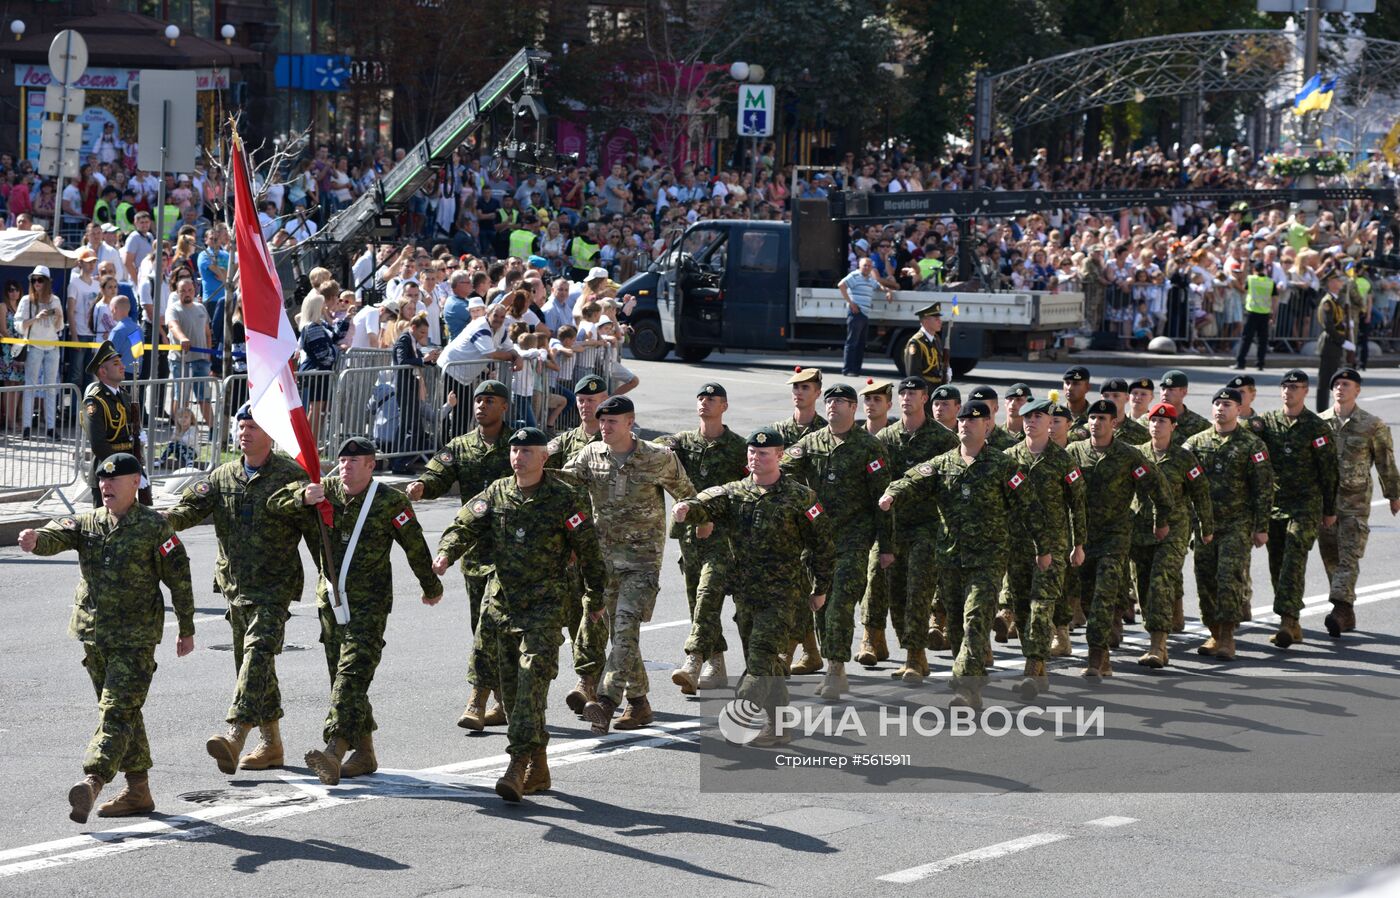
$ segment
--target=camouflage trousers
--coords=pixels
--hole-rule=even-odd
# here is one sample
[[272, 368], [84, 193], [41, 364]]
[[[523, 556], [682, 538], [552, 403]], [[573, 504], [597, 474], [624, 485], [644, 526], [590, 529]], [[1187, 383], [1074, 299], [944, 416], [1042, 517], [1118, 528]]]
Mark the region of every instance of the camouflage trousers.
[[620, 705], [625, 697], [637, 698], [645, 696], [650, 688], [639, 643], [641, 624], [651, 619], [659, 589], [659, 572], [655, 570], [615, 570], [609, 564], [606, 605], [611, 641], [598, 691], [599, 696], [605, 696]]
[[851, 659], [856, 607], [865, 594], [868, 550], [863, 542], [838, 546], [835, 550], [831, 590], [825, 603], [815, 616], [821, 651], [824, 657], [833, 662], [846, 662]]
[[1067, 558], [1064, 552], [1054, 552], [1050, 569], [1042, 571], [1033, 556], [1013, 555], [1007, 567], [1005, 586], [1001, 593], [1001, 607], [1013, 610], [1023, 656], [1035, 660], [1048, 660], [1055, 613], [1063, 591]]
[[1143, 613], [1143, 623], [1147, 632], [1171, 632], [1175, 599], [1178, 592], [1184, 589], [1184, 562], [1190, 543], [1189, 534], [1177, 534], [1174, 530], [1166, 539], [1152, 544], [1134, 545], [1130, 551], [1132, 571]]
[[233, 653], [237, 678], [233, 700], [228, 712], [227, 722], [258, 725], [283, 718], [279, 685], [275, 665], [276, 657], [283, 649], [286, 622], [291, 614], [286, 604], [261, 604], [253, 605], [231, 604], [225, 615], [231, 626]]
[[1055, 627], [1066, 626], [1072, 624], [1074, 603], [1081, 600], [1082, 579], [1081, 575], [1082, 567], [1066, 566], [1064, 574], [1063, 583], [1052, 614], [1052, 622]]
[[1329, 600], [1334, 603], [1353, 604], [1355, 600], [1355, 588], [1359, 573], [1359, 565], [1364, 554], [1370, 531], [1368, 517], [1343, 513], [1339, 514], [1337, 524], [1332, 528], [1323, 527], [1319, 529], [1319, 548], [1329, 582]]
[[348, 625], [338, 625], [331, 608], [323, 603], [318, 609], [321, 631], [320, 640], [324, 646], [331, 683], [331, 701], [322, 735], [328, 743], [338, 736], [353, 745], [363, 736], [377, 729], [368, 695], [385, 643], [383, 636], [387, 620], [387, 611], [355, 611]]
[[98, 697], [99, 724], [88, 745], [83, 763], [84, 774], [96, 774], [109, 783], [119, 773], [142, 773], [153, 767], [142, 711], [156, 667], [154, 646], [102, 649], [93, 644], [84, 643], [85, 656], [83, 661]]
[[680, 568], [684, 579], [690, 618], [692, 626], [684, 647], [686, 654], [698, 653], [707, 658], [716, 653], [725, 651], [728, 646], [723, 634], [722, 613], [725, 595], [728, 590], [728, 568], [733, 563], [727, 538], [717, 535], [702, 540], [693, 538], [693, 530], [688, 530], [680, 540]]
[[608, 643], [608, 620], [605, 616], [593, 622], [584, 611], [582, 574], [575, 563], [569, 566], [569, 578], [573, 587], [564, 608], [562, 631], [571, 641], [572, 667], [578, 677], [588, 676], [600, 677], [604, 667]]
[[468, 681], [477, 688], [490, 689], [498, 688], [495, 639], [495, 629], [483, 616], [483, 608], [490, 605], [490, 598], [497, 586], [493, 574], [484, 575], [466, 574], [465, 579], [470, 611], [470, 625], [473, 639], [468, 661]]
[[1205, 624], [1239, 624], [1248, 585], [1252, 536], [1247, 526], [1228, 527], [1218, 524], [1211, 544], [1203, 545], [1198, 540], [1194, 545], [1194, 567], [1202, 619]]
[[[936, 554], [934, 533], [904, 535], [900, 544], [896, 546], [895, 560], [888, 570], [879, 573], [888, 575], [889, 587], [889, 612], [900, 646], [907, 651], [926, 649], [931, 611], [938, 591], [939, 566]], [[876, 627], [884, 630], [883, 617]]]
[[514, 756], [546, 747], [549, 740], [545, 719], [549, 688], [558, 672], [559, 649], [563, 639], [562, 630], [557, 627], [520, 629], [513, 626], [492, 607], [487, 613], [495, 633], [494, 644], [501, 698], [507, 715], [507, 751]]
[[1005, 562], [976, 567], [942, 564], [940, 583], [940, 596], [947, 614], [947, 635], [954, 657], [952, 672], [955, 677], [986, 677], [984, 655], [990, 645], [990, 625], [997, 608], [997, 602], [1005, 572]]
[[[880, 569], [878, 559], [878, 545], [872, 545], [869, 551], [867, 565], [867, 583], [862, 602], [861, 624], [865, 628], [876, 630], [885, 630], [893, 594], [903, 586], [902, 580], [906, 566], [901, 552], [896, 552], [896, 561], [887, 569]], [[901, 582], [895, 582], [898, 576]]]
[[1086, 641], [1090, 648], [1109, 648], [1113, 617], [1118, 612], [1123, 580], [1127, 575], [1127, 559], [1126, 554], [1108, 554], [1092, 558], [1087, 558], [1079, 569], [1079, 574], [1083, 612], [1087, 618]]
[[[753, 702], [772, 714], [775, 707], [788, 704], [789, 696], [779, 655], [787, 649], [786, 641], [791, 628], [791, 616], [792, 600], [774, 599], [752, 603], [741, 596], [736, 596], [734, 619], [739, 631], [746, 666], [736, 688], [736, 697]], [[801, 596], [804, 603], [808, 596]]]
[[1317, 538], [1320, 520], [1314, 517], [1281, 520], [1270, 520], [1269, 539], [1266, 545], [1272, 586], [1274, 592], [1273, 611], [1280, 616], [1298, 617], [1304, 605], [1305, 577], [1308, 557]]

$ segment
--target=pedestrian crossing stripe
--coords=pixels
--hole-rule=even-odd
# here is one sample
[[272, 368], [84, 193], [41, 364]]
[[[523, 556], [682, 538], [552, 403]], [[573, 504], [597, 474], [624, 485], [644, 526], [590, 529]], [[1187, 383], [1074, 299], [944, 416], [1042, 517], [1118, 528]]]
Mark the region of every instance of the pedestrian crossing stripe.
[[1134, 479], [1140, 479], [1147, 475], [1148, 471], [1145, 466], [1138, 466], [1131, 472]]
[[587, 519], [587, 515], [581, 512], [577, 512], [571, 516], [566, 520], [566, 527], [572, 531], [583, 525]]
[[169, 556], [173, 551], [182, 545], [177, 536], [173, 535], [161, 545], [159, 550], [162, 556]]
[[1065, 480], [1067, 484], [1072, 484], [1078, 481], [1082, 477], [1080, 469], [1077, 466], [1066, 475]]
[[819, 503], [816, 503], [806, 511], [806, 516], [813, 521], [825, 511]]
[[413, 520], [414, 516], [411, 509], [405, 509], [393, 519], [393, 523], [396, 529], [400, 529], [406, 525], [409, 521]]
[[867, 470], [871, 473], [875, 473], [883, 469], [882, 459], [876, 459], [867, 464]]
[[1313, 442], [1313, 447], [1321, 448], [1327, 445], [1329, 439], [1325, 436], [1318, 436]]
[[1187, 473], [1188, 478], [1193, 481], [1201, 476], [1203, 472], [1199, 466], [1193, 466]]
[[1254, 463], [1261, 463], [1268, 459], [1267, 450], [1261, 450], [1258, 452], [1254, 453], [1251, 457]]
[[1024, 476], [1019, 470], [1008, 482], [1009, 487], [1014, 490], [1018, 488], [1024, 481]]

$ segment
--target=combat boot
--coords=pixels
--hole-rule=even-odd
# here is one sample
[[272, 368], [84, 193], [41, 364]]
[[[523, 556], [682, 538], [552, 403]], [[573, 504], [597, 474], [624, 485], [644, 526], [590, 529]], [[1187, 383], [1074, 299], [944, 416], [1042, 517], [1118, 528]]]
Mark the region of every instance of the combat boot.
[[484, 719], [486, 715], [486, 704], [489, 697], [489, 691], [483, 688], [473, 687], [469, 702], [457, 722], [457, 727], [479, 731], [485, 727]]
[[890, 659], [890, 653], [886, 638], [885, 628], [881, 627], [874, 630], [874, 638], [872, 642], [875, 652], [875, 660], [877, 664]]
[[779, 654], [779, 658], [785, 677], [792, 676], [792, 665], [795, 652], [798, 644], [798, 640], [790, 640], [786, 651]]
[[1130, 603], [1122, 613], [1122, 624], [1132, 625], [1136, 624], [1136, 620], [1135, 605]]
[[1241, 602], [1241, 616], [1240, 618], [1241, 622], [1247, 622], [1252, 621], [1252, 610], [1251, 606], [1252, 602], [1249, 600]]
[[1010, 638], [1010, 634], [1015, 628], [1015, 619], [1014, 612], [1008, 607], [998, 612], [992, 621], [993, 637], [999, 643], [1006, 643]]
[[983, 659], [984, 666], [989, 669], [994, 667], [995, 661], [995, 656], [993, 651], [989, 642], [984, 648]]
[[874, 644], [873, 628], [865, 627], [860, 645], [852, 660], [866, 667], [873, 667], [878, 663]]
[[638, 729], [650, 725], [654, 719], [653, 711], [646, 696], [628, 697], [628, 706], [615, 724], [615, 728], [619, 730], [629, 730]]
[[1167, 633], [1163, 631], [1155, 631], [1150, 633], [1151, 643], [1148, 651], [1137, 659], [1137, 663], [1151, 669], [1160, 669], [1168, 665], [1167, 640]]
[[773, 717], [770, 713], [766, 718], [761, 730], [749, 744], [756, 747], [775, 747], [789, 744], [793, 739], [790, 729], [785, 729], [780, 735], [777, 731]]
[[1088, 652], [1088, 659], [1085, 667], [1081, 672], [1081, 676], [1093, 680], [1097, 680], [1101, 678], [1102, 674], [1103, 656], [1108, 653], [1108, 649], [1095, 647], [1090, 646]]
[[1180, 634], [1185, 632], [1184, 600], [1182, 596], [1177, 596], [1174, 600], [1171, 632]]
[[1087, 622], [1087, 618], [1083, 612], [1082, 601], [1079, 597], [1071, 600], [1072, 620], [1069, 625], [1070, 630], [1074, 630], [1084, 626]]
[[1018, 687], [1018, 693], [1023, 701], [1031, 701], [1039, 694], [1048, 690], [1048, 677], [1044, 660], [1026, 659], [1023, 678]]
[[1122, 641], [1124, 624], [1121, 615], [1115, 614], [1112, 622], [1109, 639], [1109, 648], [1115, 649], [1120, 647]]
[[1236, 652], [1234, 633], [1236, 625], [1231, 623], [1224, 623], [1218, 626], [1217, 645], [1214, 655], [1217, 659], [1228, 661], [1235, 660]]
[[1113, 672], [1111, 664], [1111, 649], [1104, 648], [1100, 657], [1100, 664], [1099, 668], [1100, 676], [1105, 678], [1113, 676]]
[[671, 678], [673, 683], [679, 686], [683, 695], [695, 695], [697, 691], [697, 681], [699, 680], [702, 663], [702, 655], [698, 652], [692, 652], [687, 655], [684, 664], [673, 672]]
[[70, 819], [77, 823], [83, 824], [87, 822], [95, 800], [105, 785], [105, 781], [99, 776], [95, 774], [88, 774], [83, 779], [70, 788], [68, 795], [70, 806]]
[[698, 689], [705, 690], [723, 689], [728, 687], [728, 679], [723, 652], [716, 652], [708, 658], [702, 666], [698, 682]]
[[582, 715], [585, 707], [588, 702], [596, 700], [596, 691], [597, 681], [596, 677], [589, 675], [581, 675], [572, 691], [566, 697], [566, 704], [576, 715]]
[[1356, 618], [1353, 604], [1348, 603], [1344, 603], [1339, 609], [1342, 615], [1342, 628], [1343, 632], [1351, 632], [1355, 630], [1356, 626]]
[[824, 663], [820, 652], [815, 633], [808, 633], [803, 639], [801, 645], [803, 653], [800, 657], [795, 658], [791, 666], [791, 673], [795, 675], [805, 675], [820, 671]]
[[591, 731], [596, 734], [603, 735], [607, 733], [611, 725], [612, 717], [616, 710], [617, 704], [607, 696], [599, 696], [594, 700], [590, 701], [585, 705], [582, 716], [591, 724]]
[[1301, 628], [1297, 617], [1284, 615], [1280, 617], [1279, 630], [1269, 638], [1269, 642], [1281, 649], [1287, 649], [1296, 642], [1302, 642]]
[[552, 783], [547, 761], [547, 751], [543, 746], [532, 751], [530, 755], [523, 782], [523, 792], [527, 795], [545, 791], [551, 788]]
[[332, 786], [339, 784], [341, 772], [341, 760], [349, 746], [343, 738], [333, 736], [324, 750], [311, 750], [306, 753], [304, 760], [306, 764], [317, 776], [321, 783]]
[[844, 662], [831, 662], [817, 691], [818, 697], [831, 701], [839, 701], [844, 693], [849, 693], [849, 686], [845, 671]]
[[125, 774], [126, 784], [116, 797], [98, 807], [97, 812], [98, 817], [124, 817], [148, 814], [156, 810], [149, 788], [147, 772]]
[[946, 612], [939, 603], [933, 610], [927, 635], [927, 648], [931, 651], [946, 651], [949, 647], [946, 632]]
[[1054, 628], [1050, 650], [1050, 656], [1055, 657], [1071, 657], [1073, 652], [1068, 625], [1062, 625]]
[[834, 697], [839, 700], [844, 695], [849, 694], [850, 689], [845, 668], [845, 662], [832, 662], [834, 680], [837, 692]]
[[1211, 635], [1200, 645], [1196, 649], [1197, 653], [1204, 656], [1214, 655], [1217, 649], [1220, 632], [1220, 624], [1207, 624]]
[[284, 748], [280, 735], [280, 720], [272, 720], [259, 725], [259, 741], [252, 751], [242, 757], [240, 767], [245, 770], [261, 770], [282, 766], [284, 762]]
[[482, 719], [484, 726], [494, 726], [505, 725], [507, 722], [507, 716], [502, 703], [499, 690], [492, 690], [491, 695], [492, 699], [492, 703], [490, 708]]
[[509, 764], [503, 775], [496, 783], [495, 790], [499, 796], [508, 802], [518, 803], [525, 793], [525, 776], [531, 755], [527, 753], [511, 754]]
[[983, 704], [979, 687], [968, 684], [960, 684], [955, 687], [955, 693], [953, 698], [950, 702], [950, 708], [966, 707], [979, 711], [983, 709]]
[[206, 741], [206, 749], [209, 755], [214, 758], [219, 770], [227, 775], [237, 772], [240, 754], [244, 746], [248, 732], [253, 728], [253, 724], [241, 723], [231, 723], [224, 734], [212, 736]]
[[342, 767], [340, 775], [342, 779], [372, 774], [377, 770], [377, 758], [375, 754], [371, 733], [365, 733], [359, 740]]
[[929, 673], [929, 667], [925, 651], [921, 648], [909, 650], [906, 662], [902, 669], [901, 680], [905, 685], [916, 686], [922, 684]]

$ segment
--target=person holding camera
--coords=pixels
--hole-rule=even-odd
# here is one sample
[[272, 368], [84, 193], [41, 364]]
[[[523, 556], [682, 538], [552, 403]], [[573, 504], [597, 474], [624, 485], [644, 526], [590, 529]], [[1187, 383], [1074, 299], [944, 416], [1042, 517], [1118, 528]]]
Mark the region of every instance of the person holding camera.
[[[20, 299], [16, 314], [22, 336], [28, 340], [44, 342], [57, 341], [64, 326], [63, 306], [53, 294], [51, 274], [47, 266], [39, 265], [34, 268], [28, 279], [29, 292]], [[35, 397], [35, 390], [29, 388], [43, 384], [48, 387], [42, 394], [46, 434], [49, 439], [54, 439], [58, 394], [54, 388], [58, 380], [59, 348], [54, 345], [26, 345], [22, 415], [23, 439], [30, 439]]]

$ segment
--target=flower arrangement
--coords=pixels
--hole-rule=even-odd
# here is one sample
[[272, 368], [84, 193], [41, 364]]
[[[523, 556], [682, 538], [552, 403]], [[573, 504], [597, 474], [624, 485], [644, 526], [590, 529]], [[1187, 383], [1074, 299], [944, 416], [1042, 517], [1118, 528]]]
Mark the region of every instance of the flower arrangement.
[[1296, 177], [1308, 174], [1326, 176], [1346, 174], [1350, 166], [1346, 155], [1330, 151], [1325, 151], [1311, 156], [1273, 154], [1265, 158], [1272, 175], [1283, 177]]

